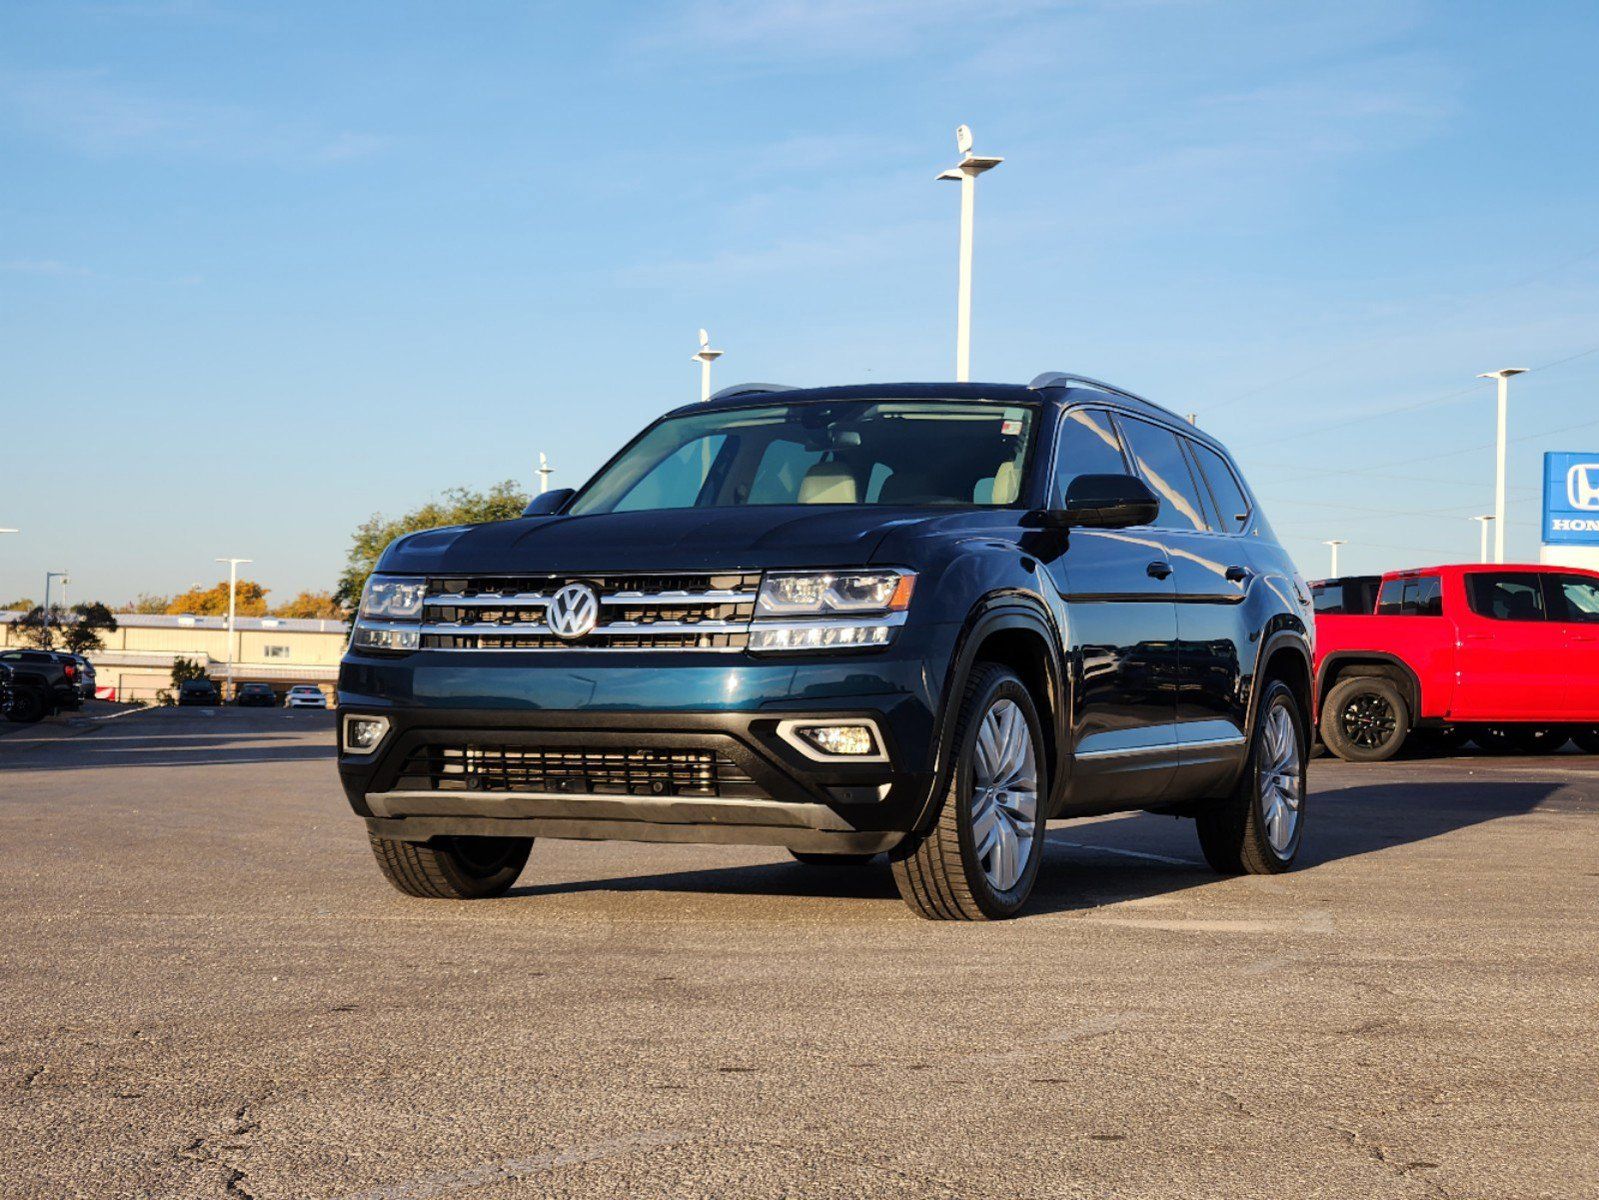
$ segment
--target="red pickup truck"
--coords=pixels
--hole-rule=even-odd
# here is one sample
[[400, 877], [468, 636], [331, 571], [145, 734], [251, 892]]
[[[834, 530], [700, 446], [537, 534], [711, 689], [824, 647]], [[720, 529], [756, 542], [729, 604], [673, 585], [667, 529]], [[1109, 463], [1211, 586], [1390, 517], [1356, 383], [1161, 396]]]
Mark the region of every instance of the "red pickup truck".
[[1573, 739], [1587, 753], [1599, 753], [1599, 572], [1544, 565], [1472, 565], [1391, 572], [1381, 577], [1373, 610], [1352, 612], [1342, 598], [1355, 592], [1344, 579], [1312, 585], [1317, 604], [1315, 648], [1319, 729], [1324, 746], [1342, 759], [1367, 762], [1391, 759], [1414, 731], [1457, 744], [1473, 739], [1482, 749], [1528, 753], [1554, 752]]

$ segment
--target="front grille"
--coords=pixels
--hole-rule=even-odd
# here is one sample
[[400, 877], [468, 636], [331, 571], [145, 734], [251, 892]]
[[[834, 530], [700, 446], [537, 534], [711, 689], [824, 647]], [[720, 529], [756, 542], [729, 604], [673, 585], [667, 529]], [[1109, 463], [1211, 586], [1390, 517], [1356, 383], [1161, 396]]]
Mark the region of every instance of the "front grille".
[[758, 798], [764, 794], [744, 771], [726, 755], [714, 750], [661, 748], [539, 747], [495, 745], [432, 746], [419, 747], [408, 757], [397, 786], [405, 788], [421, 786], [446, 791], [497, 792], [534, 792], [568, 794]]
[[[733, 651], [745, 649], [761, 577], [759, 573], [700, 573], [696, 574], [623, 575], [619, 574], [461, 577], [431, 579], [422, 614], [421, 646], [429, 650], [695, 650]], [[588, 635], [570, 640], [555, 636], [544, 620], [549, 599], [567, 583], [584, 582], [600, 596], [598, 624]]]

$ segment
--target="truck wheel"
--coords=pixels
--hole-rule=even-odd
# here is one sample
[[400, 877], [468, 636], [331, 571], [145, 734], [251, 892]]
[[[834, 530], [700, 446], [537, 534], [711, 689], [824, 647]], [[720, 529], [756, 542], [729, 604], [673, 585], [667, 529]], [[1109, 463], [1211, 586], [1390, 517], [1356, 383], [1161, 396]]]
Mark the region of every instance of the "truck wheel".
[[1380, 676], [1353, 676], [1339, 681], [1328, 694], [1323, 704], [1320, 726], [1323, 741], [1334, 754], [1347, 761], [1376, 762], [1391, 759], [1404, 744], [1410, 730], [1410, 712], [1403, 697], [1392, 681]]
[[422, 844], [368, 835], [372, 850], [382, 873], [395, 888], [408, 896], [444, 899], [479, 899], [503, 895], [516, 881], [527, 861], [534, 839], [507, 837], [443, 837]]
[[791, 856], [798, 862], [809, 866], [830, 867], [846, 867], [863, 865], [870, 862], [875, 856], [874, 854], [862, 854], [790, 851]]
[[1002, 665], [987, 663], [975, 667], [963, 695], [954, 738], [955, 753], [949, 786], [928, 832], [910, 838], [891, 855], [893, 876], [904, 902], [920, 916], [934, 920], [987, 920], [1015, 916], [1030, 895], [1041, 860], [1044, 837], [1043, 800], [1048, 795], [1042, 731], [1031, 697], [1018, 677]]
[[26, 687], [13, 689], [11, 702], [5, 712], [6, 719], [18, 723], [35, 723], [43, 719], [47, 712], [47, 703], [41, 692], [37, 689]]
[[1599, 727], [1577, 729], [1572, 735], [1572, 739], [1580, 750], [1589, 754], [1599, 754]]
[[1306, 789], [1306, 734], [1300, 706], [1291, 689], [1280, 680], [1272, 680], [1262, 699], [1245, 769], [1232, 794], [1201, 811], [1195, 823], [1206, 861], [1222, 874], [1274, 874], [1291, 868], [1302, 840]]

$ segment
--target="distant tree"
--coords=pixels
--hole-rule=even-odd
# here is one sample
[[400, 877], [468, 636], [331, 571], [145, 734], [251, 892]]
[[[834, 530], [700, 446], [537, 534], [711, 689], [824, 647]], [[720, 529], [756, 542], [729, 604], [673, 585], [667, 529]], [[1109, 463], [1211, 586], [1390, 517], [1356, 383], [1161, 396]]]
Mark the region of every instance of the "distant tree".
[[356, 611], [366, 581], [383, 551], [393, 540], [405, 534], [445, 526], [511, 519], [520, 515], [531, 498], [514, 480], [505, 480], [482, 492], [462, 487], [446, 490], [440, 498], [392, 520], [376, 513], [354, 532], [346, 565], [333, 598], [348, 612]]
[[171, 670], [171, 681], [174, 688], [180, 687], [183, 682], [193, 679], [207, 679], [207, 672], [205, 666], [199, 661], [180, 656], [174, 658]]
[[83, 654], [104, 648], [103, 633], [114, 632], [119, 628], [115, 617], [107, 606], [99, 602], [75, 604], [62, 631], [64, 648], [71, 653]]
[[0, 606], [0, 611], [21, 612], [26, 612], [32, 609], [36, 606], [34, 600], [25, 598], [23, 599], [17, 599]]
[[[209, 588], [194, 587], [170, 600], [165, 609], [166, 614], [206, 616], [226, 616], [229, 609], [229, 582], [223, 580]], [[269, 590], [256, 582], [242, 579], [237, 582], [235, 613], [240, 616], [265, 616], [268, 611], [267, 597]]]
[[342, 620], [346, 615], [330, 592], [302, 591], [297, 597], [273, 608], [270, 615], [284, 618]]
[[48, 620], [43, 606], [36, 605], [12, 624], [15, 637], [22, 644], [45, 650], [53, 649], [56, 638], [63, 632], [63, 627], [68, 618], [66, 612], [58, 605], [51, 605]]
[[141, 593], [131, 601], [127, 603], [121, 611], [144, 615], [155, 615], [168, 613], [173, 597], [149, 593]]

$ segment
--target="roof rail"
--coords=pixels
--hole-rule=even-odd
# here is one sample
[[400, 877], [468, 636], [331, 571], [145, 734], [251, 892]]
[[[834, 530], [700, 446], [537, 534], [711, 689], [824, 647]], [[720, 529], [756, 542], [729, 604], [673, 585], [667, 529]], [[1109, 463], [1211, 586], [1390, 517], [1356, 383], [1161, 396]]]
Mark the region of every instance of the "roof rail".
[[792, 390], [796, 390], [793, 386], [768, 383], [750, 382], [735, 385], [722, 389], [707, 398], [713, 401], [748, 394], [755, 394], [776, 393]]
[[1075, 384], [1083, 385], [1145, 404], [1174, 416], [1178, 414], [1161, 405], [1126, 389], [1094, 378], [1067, 372], [1045, 372], [1035, 377], [1028, 385], [1029, 390], [1040, 390], [1052, 387], [1065, 387]]

